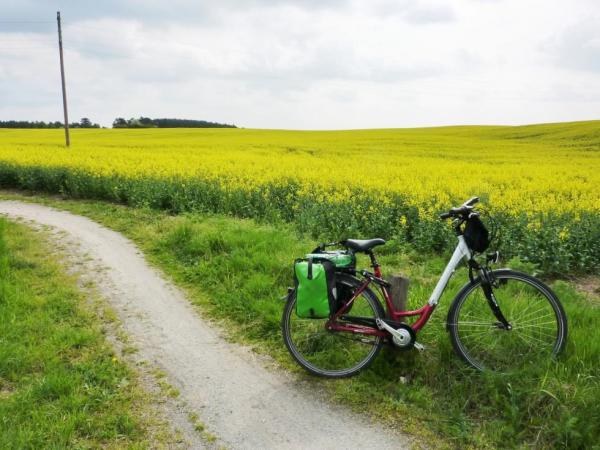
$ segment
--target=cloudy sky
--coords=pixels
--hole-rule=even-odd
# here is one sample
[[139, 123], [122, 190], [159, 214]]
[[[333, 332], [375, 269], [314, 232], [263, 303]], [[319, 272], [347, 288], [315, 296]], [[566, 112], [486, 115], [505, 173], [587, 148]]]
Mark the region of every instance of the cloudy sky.
[[216, 0], [104, 0], [100, 1], [0, 0], [0, 119], [62, 120], [56, 28], [56, 10], [62, 13], [70, 116], [74, 121], [84, 116], [109, 127], [115, 117], [149, 116], [203, 119], [259, 128], [334, 129], [421, 126], [451, 124], [513, 124], [594, 119], [600, 119], [600, 0]]

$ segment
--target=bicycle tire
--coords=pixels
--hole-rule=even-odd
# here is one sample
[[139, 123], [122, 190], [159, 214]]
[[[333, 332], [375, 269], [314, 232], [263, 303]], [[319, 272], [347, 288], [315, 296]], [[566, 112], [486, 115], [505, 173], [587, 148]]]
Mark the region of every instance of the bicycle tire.
[[563, 351], [567, 338], [568, 328], [566, 314], [556, 294], [540, 280], [524, 273], [508, 269], [501, 269], [490, 272], [495, 283], [492, 288], [502, 311], [512, 329], [504, 329], [493, 314], [481, 288], [482, 280], [478, 277], [463, 287], [454, 300], [448, 312], [447, 325], [454, 351], [468, 364], [481, 371], [491, 371], [505, 373], [520, 369], [527, 365], [539, 363], [541, 358], [546, 356], [555, 357]]
[[[329, 331], [324, 327], [328, 319], [299, 319], [295, 313], [295, 304], [296, 298], [293, 291], [289, 297], [283, 311], [281, 324], [284, 343], [292, 356], [298, 364], [313, 375], [329, 378], [341, 378], [353, 376], [370, 365], [380, 352], [384, 342], [384, 338], [361, 335], [354, 333], [338, 331]], [[378, 298], [370, 289], [366, 288], [354, 302], [351, 312], [365, 318], [366, 310], [370, 309], [373, 318], [385, 318], [385, 313]], [[346, 368], [342, 352], [348, 356], [352, 356], [349, 350], [344, 348], [345, 340], [357, 342], [368, 350], [361, 354], [357, 354], [355, 363], [350, 361]], [[336, 284], [341, 283], [355, 289], [362, 285], [361, 281], [349, 275], [343, 274], [336, 274]], [[300, 345], [300, 336], [306, 336], [312, 329], [321, 331], [310, 334], [311, 338], [305, 338], [304, 342], [311, 345]], [[303, 334], [303, 327], [309, 330]], [[342, 367], [332, 367], [336, 363]], [[331, 344], [325, 349], [326, 342]]]

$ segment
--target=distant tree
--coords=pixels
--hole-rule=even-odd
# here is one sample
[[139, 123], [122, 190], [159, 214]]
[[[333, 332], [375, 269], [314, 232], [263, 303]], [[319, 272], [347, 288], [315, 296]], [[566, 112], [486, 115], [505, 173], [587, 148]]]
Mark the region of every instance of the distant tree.
[[9, 120], [7, 121], [0, 121], [0, 128], [23, 128], [27, 129], [42, 128], [60, 128], [64, 125], [62, 123], [57, 121], [55, 122], [34, 121], [23, 121]]
[[139, 120], [139, 119], [134, 118], [130, 118], [127, 122], [128, 129], [129, 128], [143, 128], [144, 126]]
[[152, 119], [148, 117], [140, 117], [138, 120], [141, 125], [149, 127], [153, 127], [155, 126]]
[[147, 117], [141, 117], [139, 118], [130, 118], [127, 122], [127, 126], [130, 128], [152, 128], [157, 126], [153, 123], [153, 120]]
[[155, 119], [153, 121], [156, 126], [160, 128], [236, 128], [236, 126], [234, 125], [225, 124], [200, 120], [183, 119], [163, 118]]
[[128, 120], [121, 118], [116, 118], [113, 122], [113, 128], [147, 128], [151, 127], [166, 128], [237, 128], [233, 125], [225, 124], [200, 120], [180, 119], [163, 118], [153, 119], [142, 116], [138, 118], [132, 118]]
[[[10, 120], [6, 121], [0, 121], [0, 128], [14, 128], [37, 129], [35, 128], [44, 129], [54, 129], [63, 127], [63, 123], [59, 121], [50, 122], [38, 121], [23, 121]], [[68, 125], [72, 128], [100, 128], [100, 125], [96, 123], [92, 123], [89, 118], [82, 118], [80, 122], [74, 122]]]
[[119, 117], [114, 120], [112, 126], [114, 128], [127, 128], [128, 126], [128, 122], [123, 118]]

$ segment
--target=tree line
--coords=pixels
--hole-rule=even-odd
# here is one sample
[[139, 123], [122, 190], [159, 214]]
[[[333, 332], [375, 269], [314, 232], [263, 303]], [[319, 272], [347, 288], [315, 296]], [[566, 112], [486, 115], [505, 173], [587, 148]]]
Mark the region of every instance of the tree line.
[[212, 122], [201, 120], [181, 119], [171, 118], [160, 118], [154, 119], [147, 117], [132, 118], [128, 120], [120, 117], [114, 120], [112, 126], [114, 128], [237, 128], [235, 125]]
[[[112, 128], [237, 128], [235, 125], [199, 120], [168, 118], [160, 118], [154, 119], [147, 117], [131, 118], [127, 120], [120, 117], [114, 120], [112, 124]], [[33, 128], [48, 129], [63, 128], [63, 122], [57, 121], [52, 122], [38, 121], [27, 121], [9, 120], [7, 121], [0, 121], [0, 128], [16, 128], [35, 129]], [[69, 123], [69, 128], [102, 128], [98, 123], [92, 123], [90, 119], [84, 117], [78, 122]]]
[[[63, 122], [57, 121], [52, 122], [36, 121], [25, 121], [9, 120], [7, 121], [0, 121], [0, 128], [20, 128], [33, 129], [35, 128], [46, 129], [63, 128]], [[78, 122], [69, 123], [69, 128], [100, 128], [99, 123], [92, 123], [89, 118], [83, 118]]]

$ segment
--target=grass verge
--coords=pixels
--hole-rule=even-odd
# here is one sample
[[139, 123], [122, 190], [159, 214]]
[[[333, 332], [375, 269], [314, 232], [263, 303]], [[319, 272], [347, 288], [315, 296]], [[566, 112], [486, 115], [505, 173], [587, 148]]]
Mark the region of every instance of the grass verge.
[[[466, 368], [453, 353], [444, 327], [446, 312], [453, 296], [467, 279], [464, 270], [459, 270], [453, 279], [431, 321], [420, 335], [420, 341], [428, 347], [425, 353], [385, 351], [369, 370], [352, 379], [339, 381], [310, 380], [326, 389], [334, 399], [357, 410], [365, 411], [393, 426], [418, 436], [430, 446], [492, 448], [534, 447], [539, 448], [600, 448], [600, 404], [596, 401], [600, 396], [600, 308], [565, 281], [553, 281], [552, 286], [564, 304], [570, 323], [570, 337], [564, 356], [558, 361], [510, 377], [483, 375]], [[278, 299], [291, 283], [291, 264], [294, 258], [307, 252], [315, 243], [297, 234], [290, 228], [258, 225], [254, 221], [193, 214], [174, 216], [159, 211], [129, 208], [101, 202], [64, 200], [37, 196], [29, 199], [85, 215], [128, 236], [138, 244], [150, 261], [162, 269], [189, 293], [189, 297], [207, 316], [225, 321], [233, 339], [252, 345], [258, 351], [270, 354], [285, 367], [308, 379], [292, 362], [281, 341], [279, 322], [283, 305]], [[390, 272], [402, 271], [411, 277], [410, 307], [425, 301], [445, 263], [445, 257], [419, 255], [391, 242], [380, 251], [382, 264]], [[515, 261], [513, 267], [531, 272], [535, 267], [519, 267]], [[22, 201], [26, 197], [5, 195]]]
[[67, 275], [58, 261], [60, 255], [50, 243], [24, 225], [13, 223], [0, 218], [0, 449], [72, 448], [138, 448], [161, 447], [170, 432], [149, 408], [149, 398], [138, 385], [136, 376], [114, 352], [103, 334], [101, 322], [78, 288], [74, 276]]

